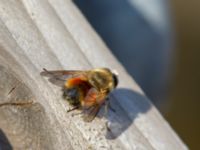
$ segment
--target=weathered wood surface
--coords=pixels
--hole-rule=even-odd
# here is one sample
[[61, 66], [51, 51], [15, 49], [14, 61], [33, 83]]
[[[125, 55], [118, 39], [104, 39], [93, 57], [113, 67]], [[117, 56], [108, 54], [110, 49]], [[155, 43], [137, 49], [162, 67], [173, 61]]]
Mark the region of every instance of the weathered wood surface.
[[[120, 64], [113, 56], [101, 40], [91, 28], [78, 10], [71, 1], [65, 0], [0, 0], [0, 103], [11, 101], [26, 102], [33, 102], [33, 104], [25, 107], [15, 106], [6, 106], [0, 107], [0, 149], [12, 149], [69, 149], [127, 149], [134, 150], [132, 149], [182, 150], [187, 148], [155, 108], [144, 95], [142, 91], [130, 76], [126, 72]], [[72, 113], [66, 113], [70, 106], [61, 98], [62, 94], [60, 89], [48, 82], [48, 80], [40, 76], [40, 72], [43, 68], [52, 69], [89, 69], [97, 67], [107, 67], [117, 70], [119, 74], [119, 86], [111, 95], [111, 104], [117, 112], [110, 111], [108, 116], [103, 116], [103, 111], [101, 111], [98, 117], [91, 123], [84, 123], [80, 115], [72, 116]], [[111, 131], [107, 131], [105, 123], [108, 122]], [[8, 93], [14, 87], [16, 88], [9, 95]]]

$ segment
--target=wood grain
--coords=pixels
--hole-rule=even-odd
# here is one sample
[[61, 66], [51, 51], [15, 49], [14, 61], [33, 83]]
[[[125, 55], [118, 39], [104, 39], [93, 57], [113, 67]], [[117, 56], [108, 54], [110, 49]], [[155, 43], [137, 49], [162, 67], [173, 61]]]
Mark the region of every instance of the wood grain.
[[[188, 149], [155, 108], [149, 101], [134, 80], [128, 75], [124, 69], [93, 30], [72, 2], [67, 0], [23, 0], [19, 1], [9, 0], [0, 0], [0, 77], [0, 102], [17, 101], [33, 101], [32, 105], [27, 107], [13, 106], [6, 106], [0, 107], [0, 128], [5, 134], [11, 146], [15, 149], [96, 149], [155, 149], [159, 150], [163, 149]], [[110, 96], [111, 104], [117, 112], [109, 111], [109, 114], [105, 117], [102, 109], [98, 117], [91, 123], [87, 123], [82, 120], [81, 115], [74, 115], [66, 112], [70, 107], [67, 102], [62, 99], [62, 93], [59, 87], [54, 86], [46, 79], [40, 76], [41, 68], [54, 69], [89, 69], [97, 67], [108, 67], [118, 71], [120, 83], [118, 87]], [[8, 96], [7, 94], [16, 85], [18, 86]], [[106, 125], [107, 123], [110, 130], [107, 130]]]

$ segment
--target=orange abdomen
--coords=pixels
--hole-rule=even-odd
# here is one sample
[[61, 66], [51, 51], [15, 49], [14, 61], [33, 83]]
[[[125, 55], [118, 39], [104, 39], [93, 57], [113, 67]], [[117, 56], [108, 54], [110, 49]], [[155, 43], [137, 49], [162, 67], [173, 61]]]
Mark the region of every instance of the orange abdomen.
[[81, 104], [82, 100], [83, 102], [87, 94], [91, 87], [91, 86], [87, 81], [82, 79], [83, 78], [72, 78], [68, 80], [67, 81], [65, 84], [64, 89], [64, 93], [65, 95], [64, 96], [72, 105]]

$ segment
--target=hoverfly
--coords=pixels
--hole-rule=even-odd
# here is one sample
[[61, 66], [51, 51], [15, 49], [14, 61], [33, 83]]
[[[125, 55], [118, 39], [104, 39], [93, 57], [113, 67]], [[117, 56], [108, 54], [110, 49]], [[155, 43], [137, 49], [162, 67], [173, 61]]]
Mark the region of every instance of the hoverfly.
[[72, 70], [63, 70], [49, 71], [45, 69], [41, 73], [42, 76], [46, 76], [49, 77], [49, 81], [57, 85], [62, 87], [63, 93], [63, 97], [74, 107], [69, 111], [73, 110], [78, 109], [83, 111], [83, 115], [84, 121], [89, 122], [93, 120], [99, 111], [101, 107], [105, 102], [107, 98], [109, 93], [114, 89], [115, 89], [118, 83], [117, 75], [111, 72], [110, 69], [106, 68], [96, 68], [98, 69], [86, 70], [88, 71]]

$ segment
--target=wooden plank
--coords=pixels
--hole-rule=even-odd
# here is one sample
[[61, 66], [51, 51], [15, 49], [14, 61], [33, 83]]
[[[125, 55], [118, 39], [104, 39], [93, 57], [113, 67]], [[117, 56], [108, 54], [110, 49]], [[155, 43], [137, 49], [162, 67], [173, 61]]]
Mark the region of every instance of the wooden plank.
[[[16, 107], [1, 107], [0, 126], [7, 136], [11, 144], [14, 148], [55, 149], [159, 149], [188, 149], [186, 147], [155, 108], [145, 96], [139, 87], [110, 52], [101, 40], [91, 28], [79, 11], [71, 1], [61, 0], [24, 0], [20, 1], [0, 0], [0, 59], [1, 85], [0, 102], [10, 101], [31, 100], [34, 104], [29, 107], [24, 108]], [[84, 123], [80, 115], [72, 116], [72, 114], [67, 112], [69, 106], [62, 98], [62, 93], [60, 89], [49, 82], [39, 74], [42, 68], [53, 69], [89, 69], [95, 67], [108, 67], [118, 71], [120, 84], [118, 88], [111, 95], [111, 103], [116, 112], [109, 111], [109, 115], [101, 118], [97, 117], [92, 123]], [[9, 97], [6, 93], [16, 85], [17, 82], [20, 86], [15, 89], [15, 93]], [[109, 124], [110, 132], [106, 128], [106, 122]], [[99, 114], [103, 117], [103, 109]]]

